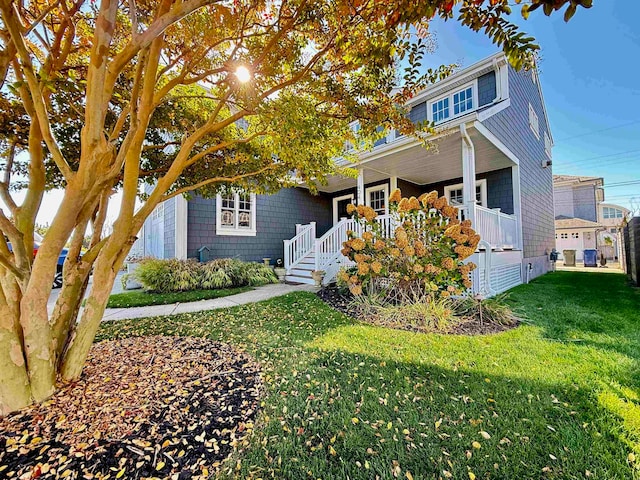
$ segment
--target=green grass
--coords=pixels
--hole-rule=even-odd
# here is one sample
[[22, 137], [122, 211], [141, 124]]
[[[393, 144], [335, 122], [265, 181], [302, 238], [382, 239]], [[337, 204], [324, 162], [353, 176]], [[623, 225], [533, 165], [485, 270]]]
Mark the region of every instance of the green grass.
[[236, 294], [252, 290], [252, 287], [239, 287], [234, 288], [207, 290], [197, 290], [180, 292], [160, 293], [147, 292], [142, 290], [113, 294], [109, 298], [106, 308], [121, 308], [171, 304], [179, 302], [182, 303], [218, 298]]
[[263, 365], [266, 389], [262, 412], [254, 430], [222, 476], [242, 478], [316, 479], [375, 479], [416, 478], [576, 479], [581, 478], [616, 479], [638, 478], [639, 469], [632, 455], [640, 456], [640, 290], [629, 288], [623, 275], [557, 272], [512, 290], [510, 297], [513, 308], [527, 316], [527, 323], [513, 330], [496, 335], [472, 337], [413, 333], [360, 324], [328, 308], [311, 293], [299, 293], [236, 308], [171, 317], [103, 323], [98, 339], [151, 334], [196, 335], [228, 342], [254, 355]]

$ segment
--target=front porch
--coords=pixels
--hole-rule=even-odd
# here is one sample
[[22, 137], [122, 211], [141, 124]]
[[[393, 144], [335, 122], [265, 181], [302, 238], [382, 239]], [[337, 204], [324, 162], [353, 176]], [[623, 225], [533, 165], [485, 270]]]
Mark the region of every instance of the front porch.
[[334, 281], [338, 270], [348, 262], [340, 253], [348, 229], [357, 231], [357, 224], [346, 214], [346, 206], [351, 203], [368, 205], [378, 213], [378, 220], [390, 234], [393, 229], [392, 220], [389, 214], [388, 197], [393, 190], [400, 188], [404, 197], [415, 196], [435, 190], [460, 210], [460, 219], [469, 219], [482, 240], [481, 245], [473, 260], [479, 266], [474, 275], [474, 291], [495, 294], [522, 282], [522, 236], [521, 232], [519, 162], [505, 147], [478, 122], [472, 122], [457, 129], [444, 131], [434, 139], [428, 148], [411, 137], [389, 138], [370, 152], [362, 153], [360, 163], [351, 166], [359, 171], [357, 179], [336, 176], [329, 179], [327, 185], [318, 186], [323, 193], [331, 195], [334, 226], [322, 236], [316, 236], [315, 224], [296, 225], [296, 236], [284, 242], [285, 251], [284, 258], [288, 281], [312, 284], [311, 271], [317, 270], [325, 271], [324, 284]]

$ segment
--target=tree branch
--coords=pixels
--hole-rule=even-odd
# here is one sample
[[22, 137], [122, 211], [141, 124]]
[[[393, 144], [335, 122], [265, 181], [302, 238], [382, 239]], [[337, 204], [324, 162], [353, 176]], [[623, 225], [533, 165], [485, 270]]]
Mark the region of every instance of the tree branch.
[[175, 191], [161, 197], [161, 201], [160, 203], [174, 197], [203, 187], [213, 183], [232, 183], [245, 178], [259, 175], [275, 167], [270, 164], [256, 171], [229, 177], [220, 177], [210, 178], [190, 186], [181, 188]]

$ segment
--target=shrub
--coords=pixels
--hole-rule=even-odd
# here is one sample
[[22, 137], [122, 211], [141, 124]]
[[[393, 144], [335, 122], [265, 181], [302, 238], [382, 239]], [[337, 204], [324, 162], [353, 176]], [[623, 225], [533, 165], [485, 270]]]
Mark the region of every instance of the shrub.
[[468, 274], [477, 267], [471, 262], [463, 261], [473, 254], [481, 237], [472, 229], [470, 221], [459, 221], [457, 208], [449, 205], [445, 197], [439, 197], [435, 191], [416, 198], [402, 198], [400, 190], [395, 190], [391, 196], [389, 204], [392, 219], [393, 231], [386, 231], [376, 219], [377, 215], [370, 207], [349, 205], [347, 210], [358, 223], [359, 233], [348, 231], [348, 239], [343, 245], [342, 253], [355, 262], [356, 266], [340, 271], [339, 280], [348, 286], [352, 294], [357, 295], [374, 290], [379, 287], [402, 293], [407, 290], [422, 292], [427, 300], [461, 294], [472, 286]]
[[194, 260], [160, 259], [149, 258], [143, 260], [133, 274], [146, 290], [161, 293], [197, 290], [205, 290], [247, 286], [257, 286], [272, 283], [277, 283], [277, 277], [271, 268], [255, 262], [245, 262], [235, 259], [219, 259], [206, 263], [199, 263]]
[[449, 330], [453, 325], [460, 323], [462, 319], [454, 315], [453, 304], [452, 300], [447, 298], [434, 299], [427, 295], [408, 295], [400, 301], [390, 302], [383, 290], [365, 295], [357, 295], [352, 302], [351, 307], [357, 312], [357, 316], [373, 323], [394, 328], [407, 328], [420, 331], [437, 331], [441, 332]]
[[454, 302], [453, 307], [456, 315], [470, 321], [476, 322], [481, 324], [493, 324], [505, 326], [512, 326], [517, 324], [520, 320], [514, 313], [506, 301], [508, 297], [506, 293], [492, 298], [482, 300], [469, 296], [458, 299]]

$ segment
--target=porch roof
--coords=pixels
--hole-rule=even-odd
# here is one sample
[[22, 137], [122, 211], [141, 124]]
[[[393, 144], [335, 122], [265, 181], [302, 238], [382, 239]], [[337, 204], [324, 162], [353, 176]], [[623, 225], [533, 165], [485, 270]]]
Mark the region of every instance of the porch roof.
[[[379, 146], [370, 152], [362, 153], [360, 162], [349, 166], [363, 170], [366, 184], [394, 177], [420, 185], [430, 184], [463, 177], [462, 162], [462, 133], [456, 128], [442, 133], [433, 140], [430, 146], [426, 147], [414, 138], [402, 137], [390, 143]], [[476, 174], [513, 166], [515, 162], [510, 158], [502, 145], [478, 122], [467, 124], [467, 131], [475, 149]], [[320, 191], [331, 193], [351, 188], [356, 185], [356, 179], [340, 176], [328, 177], [328, 184], [318, 186]]]

